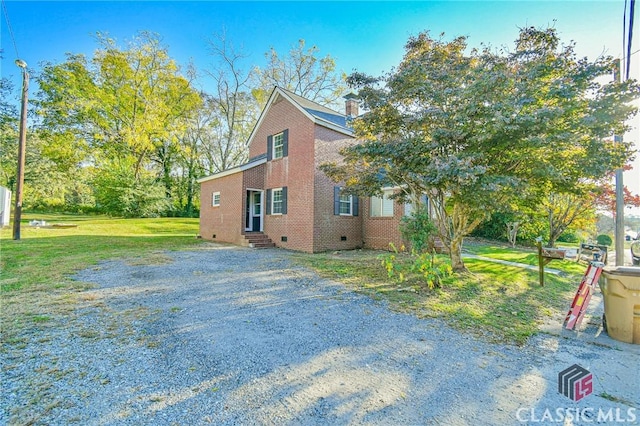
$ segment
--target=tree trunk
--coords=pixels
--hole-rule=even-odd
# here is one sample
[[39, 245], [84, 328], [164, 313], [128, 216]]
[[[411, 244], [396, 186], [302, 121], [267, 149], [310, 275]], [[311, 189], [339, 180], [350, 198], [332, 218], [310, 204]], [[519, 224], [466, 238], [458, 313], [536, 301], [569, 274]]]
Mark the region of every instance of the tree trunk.
[[171, 166], [168, 160], [165, 158], [162, 165], [163, 169], [163, 181], [165, 188], [165, 196], [168, 200], [172, 198], [172, 187]]
[[511, 244], [514, 249], [516, 244], [517, 238], [517, 234], [520, 222], [508, 222], [507, 224], [506, 222], [508, 239]]
[[190, 171], [188, 175], [187, 190], [187, 195], [186, 206], [185, 208], [187, 217], [192, 217], [193, 209], [194, 182], [194, 180], [191, 172]]
[[468, 272], [468, 270], [464, 264], [461, 251], [462, 249], [463, 237], [455, 237], [451, 240], [449, 249], [452, 267], [454, 272]]
[[564, 231], [566, 227], [556, 227], [556, 226], [552, 224], [549, 232], [548, 247], [555, 247], [555, 244], [557, 240]]

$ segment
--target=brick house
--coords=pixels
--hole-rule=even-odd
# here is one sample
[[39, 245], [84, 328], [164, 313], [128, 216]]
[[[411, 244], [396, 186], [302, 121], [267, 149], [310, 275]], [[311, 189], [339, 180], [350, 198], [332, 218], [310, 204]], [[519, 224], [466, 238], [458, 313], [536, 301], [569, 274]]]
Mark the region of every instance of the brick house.
[[398, 247], [403, 243], [399, 230], [400, 219], [411, 208], [387, 198], [393, 191], [387, 190], [384, 197], [361, 197], [342, 195], [339, 187], [318, 169], [321, 163], [340, 160], [339, 149], [357, 142], [348, 121], [359, 113], [356, 100], [347, 97], [344, 115], [281, 88], [275, 88], [249, 138], [249, 161], [245, 164], [201, 179], [200, 237], [210, 240], [255, 246], [267, 245], [308, 252], [362, 248], [386, 249], [391, 241]]

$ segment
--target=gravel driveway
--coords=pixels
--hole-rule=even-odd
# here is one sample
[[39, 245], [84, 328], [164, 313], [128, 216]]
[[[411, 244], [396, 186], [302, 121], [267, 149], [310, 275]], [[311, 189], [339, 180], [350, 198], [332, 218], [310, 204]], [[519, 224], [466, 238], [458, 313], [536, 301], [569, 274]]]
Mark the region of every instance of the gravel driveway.
[[[288, 260], [288, 252], [276, 249], [256, 250], [205, 243], [199, 250], [165, 253], [149, 264], [133, 264], [114, 260], [77, 274], [76, 279], [97, 284], [82, 294], [82, 302], [74, 315], [42, 330], [41, 338], [3, 354], [0, 424], [163, 425], [315, 425], [354, 424], [393, 425], [474, 425], [563, 424], [565, 416], [578, 414], [577, 424], [620, 419], [636, 425], [640, 421], [639, 346], [576, 338], [574, 332], [542, 333], [524, 347], [488, 343], [452, 329], [437, 319], [422, 319], [389, 310], [384, 304], [348, 290], [342, 284], [325, 280]], [[557, 392], [557, 374], [576, 362], [593, 373], [593, 394], [576, 403]]]

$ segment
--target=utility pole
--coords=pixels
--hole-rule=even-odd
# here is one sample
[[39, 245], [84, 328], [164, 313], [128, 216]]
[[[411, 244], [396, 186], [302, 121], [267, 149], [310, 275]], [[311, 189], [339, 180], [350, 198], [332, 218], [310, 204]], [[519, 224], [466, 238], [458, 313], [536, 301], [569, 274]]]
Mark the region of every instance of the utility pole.
[[[623, 170], [619, 167], [615, 172], [616, 207], [615, 212], [615, 260], [616, 266], [624, 266], [624, 194], [623, 190], [624, 186], [623, 179]], [[621, 61], [622, 60], [618, 59], [614, 68], [614, 82], [622, 82]], [[622, 142], [622, 135], [614, 135], [614, 142], [621, 144]]]
[[27, 71], [27, 65], [25, 61], [18, 59], [14, 62], [22, 69], [22, 75], [23, 79], [22, 92], [21, 115], [20, 120], [18, 157], [17, 171], [16, 194], [14, 216], [13, 239], [20, 240], [23, 191], [26, 150], [26, 135], [27, 111], [29, 75]]

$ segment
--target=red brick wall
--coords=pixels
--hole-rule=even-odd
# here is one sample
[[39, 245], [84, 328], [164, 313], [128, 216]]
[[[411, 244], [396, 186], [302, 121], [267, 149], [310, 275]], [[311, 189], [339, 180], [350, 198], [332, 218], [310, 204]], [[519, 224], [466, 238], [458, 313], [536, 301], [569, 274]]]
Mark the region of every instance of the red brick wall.
[[[200, 234], [203, 238], [240, 244], [243, 240], [246, 206], [246, 188], [265, 189], [264, 210], [266, 214], [266, 190], [287, 186], [287, 213], [283, 215], [264, 215], [264, 232], [280, 247], [308, 252], [350, 249], [362, 247], [381, 249], [387, 249], [392, 241], [398, 248], [403, 244], [399, 230], [400, 219], [404, 213], [404, 205], [395, 203], [393, 218], [370, 218], [370, 198], [360, 197], [359, 216], [341, 216], [333, 214], [334, 183], [318, 169], [321, 164], [330, 161], [342, 161], [339, 151], [342, 147], [356, 143], [354, 139], [335, 131], [315, 125], [304, 113], [282, 98], [271, 105], [249, 145], [249, 156], [254, 157], [267, 152], [267, 137], [288, 129], [288, 156], [245, 171], [202, 183], [201, 192]], [[211, 207], [211, 198], [214, 191], [221, 191], [221, 206]], [[287, 237], [287, 242], [282, 241], [283, 236]]]
[[[278, 247], [309, 252], [313, 251], [313, 223], [314, 141], [314, 123], [292, 104], [282, 98], [277, 102], [272, 104], [250, 143], [250, 156], [253, 157], [267, 152], [267, 137], [288, 129], [288, 156], [267, 162], [265, 168], [264, 190], [287, 186], [287, 215], [265, 215], [264, 231]], [[287, 242], [282, 241], [283, 236], [287, 237]]]
[[[201, 237], [208, 240], [226, 242], [237, 244], [241, 244], [243, 238], [241, 234], [244, 228], [243, 203], [244, 193], [242, 185], [243, 181], [243, 173], [239, 172], [221, 178], [203, 182], [201, 186], [200, 231]], [[220, 206], [216, 207], [212, 207], [212, 194], [215, 192], [220, 192]]]
[[371, 249], [379, 249], [386, 250], [390, 248], [388, 243], [393, 243], [399, 251], [402, 245], [409, 246], [402, 238], [400, 231], [400, 226], [401, 220], [404, 214], [404, 204], [398, 203], [394, 203], [394, 217], [371, 217], [370, 212], [370, 198], [364, 196], [361, 201], [361, 209], [363, 217], [363, 224], [364, 246]]
[[[316, 155], [315, 162], [315, 189], [314, 202], [315, 208], [313, 224], [314, 242], [313, 252], [317, 252], [329, 250], [343, 250], [363, 247], [362, 228], [362, 203], [360, 203], [359, 216], [346, 216], [334, 215], [334, 187], [339, 185], [330, 180], [319, 168], [321, 164], [332, 161], [339, 162], [343, 159], [339, 153], [341, 148], [357, 143], [354, 139], [338, 132], [316, 125], [315, 136]], [[346, 241], [342, 241], [341, 237], [346, 237]]]

